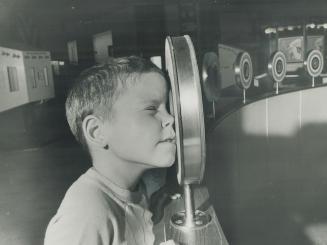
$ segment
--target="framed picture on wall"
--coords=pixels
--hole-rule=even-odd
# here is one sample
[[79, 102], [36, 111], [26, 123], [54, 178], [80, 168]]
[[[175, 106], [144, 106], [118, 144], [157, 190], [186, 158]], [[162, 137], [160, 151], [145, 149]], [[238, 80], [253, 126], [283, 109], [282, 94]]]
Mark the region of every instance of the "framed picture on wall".
[[294, 63], [303, 62], [304, 58], [304, 41], [303, 36], [296, 36], [294, 37], [289, 37], [279, 38], [278, 43], [278, 50], [282, 51], [285, 54], [287, 63]]

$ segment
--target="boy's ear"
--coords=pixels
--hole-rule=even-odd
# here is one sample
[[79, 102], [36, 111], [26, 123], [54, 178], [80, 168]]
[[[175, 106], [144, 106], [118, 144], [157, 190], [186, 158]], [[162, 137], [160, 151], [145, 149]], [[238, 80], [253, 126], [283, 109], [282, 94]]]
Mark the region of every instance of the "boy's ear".
[[103, 134], [103, 122], [97, 117], [93, 115], [89, 115], [84, 118], [82, 125], [84, 136], [89, 144], [90, 143], [91, 143], [103, 148], [107, 145], [107, 143]]

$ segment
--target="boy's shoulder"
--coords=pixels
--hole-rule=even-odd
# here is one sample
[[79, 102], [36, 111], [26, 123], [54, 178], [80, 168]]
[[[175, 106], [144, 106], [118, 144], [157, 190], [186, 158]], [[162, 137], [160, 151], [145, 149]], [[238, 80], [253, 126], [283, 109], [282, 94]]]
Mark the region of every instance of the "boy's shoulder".
[[63, 200], [58, 210], [58, 213], [63, 213], [70, 212], [79, 213], [82, 215], [91, 217], [94, 216], [99, 216], [101, 217], [122, 215], [124, 209], [123, 205], [108, 189], [103, 187], [102, 183], [90, 174], [91, 169], [85, 173], [78, 178], [70, 187], [67, 191]]

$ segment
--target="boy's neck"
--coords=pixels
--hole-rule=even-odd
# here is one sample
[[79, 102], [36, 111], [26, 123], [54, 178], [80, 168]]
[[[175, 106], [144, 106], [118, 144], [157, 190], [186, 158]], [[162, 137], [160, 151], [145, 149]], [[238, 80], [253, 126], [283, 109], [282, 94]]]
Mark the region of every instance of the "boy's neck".
[[107, 178], [112, 182], [118, 186], [124, 189], [129, 189], [127, 190], [133, 191], [136, 189], [140, 179], [142, 175], [146, 169], [145, 166], [136, 163], [132, 163], [118, 159], [114, 157], [110, 157], [106, 156], [107, 157], [95, 157], [93, 160], [93, 165], [96, 170], [97, 171]]

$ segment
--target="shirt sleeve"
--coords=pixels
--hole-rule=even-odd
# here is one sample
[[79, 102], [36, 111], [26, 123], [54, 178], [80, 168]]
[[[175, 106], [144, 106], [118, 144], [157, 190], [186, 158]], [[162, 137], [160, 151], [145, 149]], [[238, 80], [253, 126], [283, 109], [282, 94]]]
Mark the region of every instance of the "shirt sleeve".
[[50, 222], [47, 229], [44, 242], [44, 245], [112, 245], [113, 243], [114, 231], [112, 223], [108, 218], [107, 220], [102, 217], [90, 216], [84, 214], [82, 215], [78, 215], [74, 212], [70, 213], [63, 216], [56, 215]]

